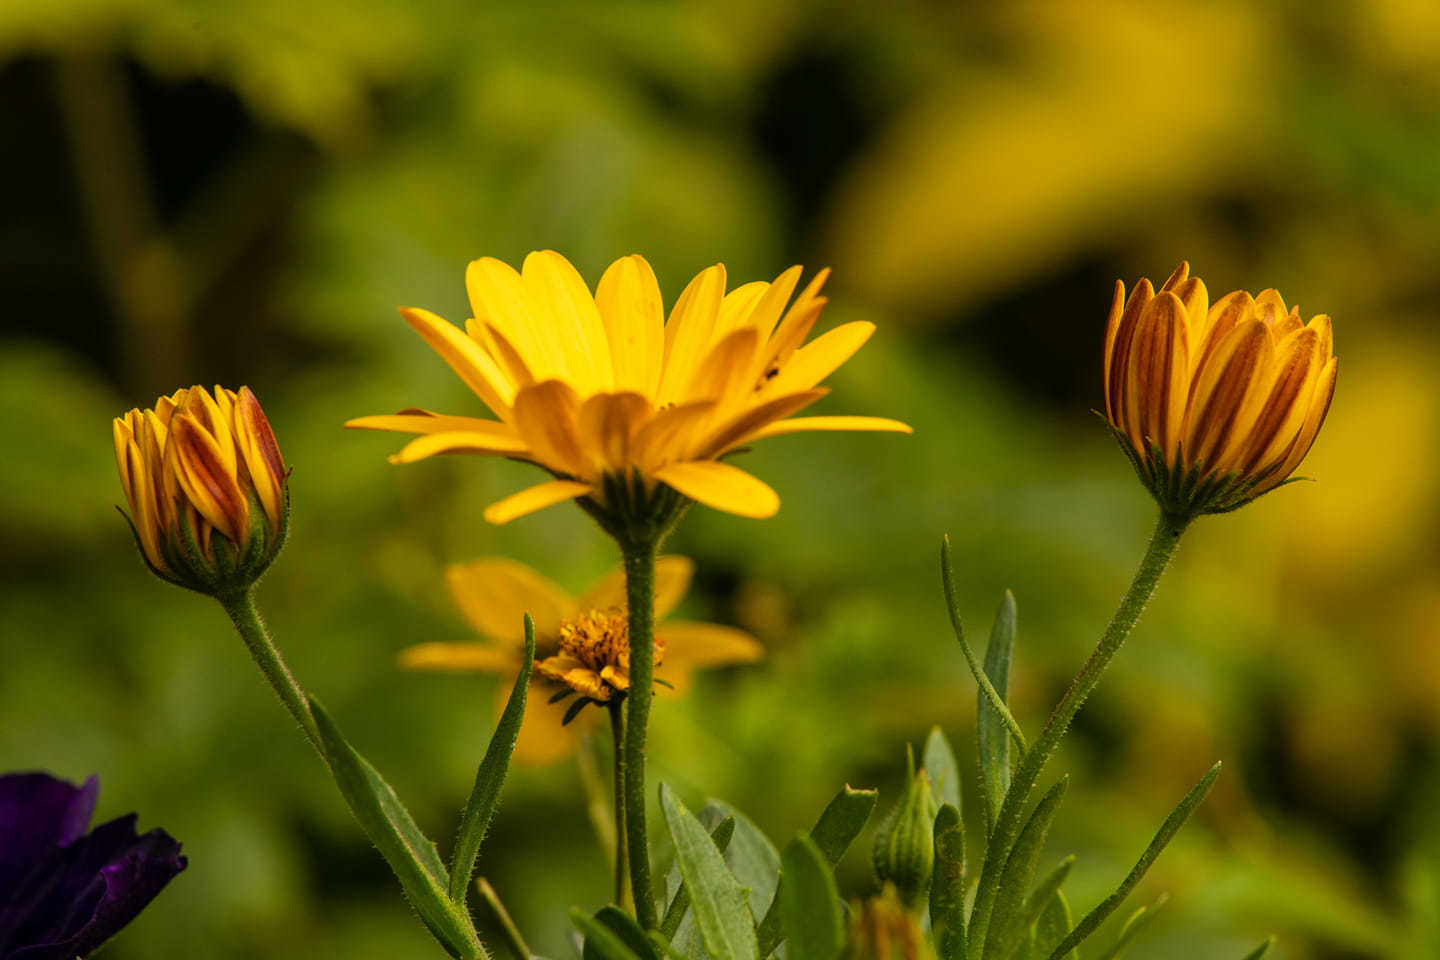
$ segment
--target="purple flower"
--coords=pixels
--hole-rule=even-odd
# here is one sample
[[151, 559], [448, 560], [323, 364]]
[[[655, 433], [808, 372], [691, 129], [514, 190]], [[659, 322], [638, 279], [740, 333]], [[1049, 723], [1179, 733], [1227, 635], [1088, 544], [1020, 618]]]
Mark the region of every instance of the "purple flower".
[[108, 822], [85, 834], [98, 797], [98, 780], [93, 775], [79, 787], [42, 772], [0, 775], [0, 960], [72, 960], [89, 954], [131, 921], [187, 862], [179, 853], [180, 844], [159, 828], [137, 837], [133, 813]]

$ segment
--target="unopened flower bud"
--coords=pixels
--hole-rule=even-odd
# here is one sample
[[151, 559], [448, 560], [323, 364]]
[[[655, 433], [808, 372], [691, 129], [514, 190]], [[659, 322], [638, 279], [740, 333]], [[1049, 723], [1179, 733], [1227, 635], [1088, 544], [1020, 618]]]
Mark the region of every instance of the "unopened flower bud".
[[933, 832], [938, 806], [925, 770], [914, 772], [913, 755], [909, 762], [909, 771], [905, 792], [878, 829], [873, 850], [873, 862], [881, 883], [893, 884], [905, 905], [914, 908], [923, 903], [928, 893], [934, 862], [934, 843]]
[[935, 952], [923, 929], [919, 915], [903, 903], [895, 887], [887, 884], [880, 895], [859, 903], [851, 903], [850, 934], [844, 960], [935, 960]]
[[245, 386], [238, 393], [216, 386], [213, 395], [197, 385], [158, 399], [153, 409], [132, 410], [112, 423], [118, 470], [131, 511], [130, 521], [143, 557], [153, 572], [169, 582], [218, 597], [237, 594], [250, 586], [272, 562], [283, 543], [288, 527], [287, 475], [273, 432], [254, 394]]

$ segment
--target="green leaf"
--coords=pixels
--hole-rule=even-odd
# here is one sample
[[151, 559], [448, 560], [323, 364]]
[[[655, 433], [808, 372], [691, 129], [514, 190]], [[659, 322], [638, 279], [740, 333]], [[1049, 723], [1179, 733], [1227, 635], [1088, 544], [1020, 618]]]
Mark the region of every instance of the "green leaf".
[[378, 771], [347, 742], [334, 722], [315, 698], [309, 697], [309, 702], [334, 780], [360, 825], [395, 873], [405, 893], [426, 926], [452, 957], [467, 959], [486, 956], [466, 912], [446, 895], [446, 872], [432, 842], [425, 837], [395, 793]]
[[1162, 851], [1206, 795], [1221, 771], [1221, 763], [1216, 762], [1167, 818], [1134, 867], [1116, 890], [1085, 916], [1051, 955], [1051, 960], [1056, 960], [1076, 946], [1097, 929], [1123, 901], [1143, 877]]
[[[594, 916], [594, 922], [605, 927], [639, 960], [656, 960], [657, 955], [651, 941], [632, 916], [611, 904], [600, 909]], [[584, 960], [629, 960], [628, 956], [616, 956], [613, 942], [602, 938], [593, 938], [588, 935], [581, 953]]]
[[[1072, 915], [1066, 898], [1062, 890], [1057, 889], [1054, 895], [1046, 905], [1032, 928], [1030, 938], [1030, 948], [1027, 960], [1045, 960], [1051, 956], [1053, 950], [1069, 933], [1073, 926]], [[1078, 960], [1078, 950], [1071, 949], [1063, 960]]]
[[836, 960], [844, 944], [845, 932], [840, 899], [833, 873], [818, 847], [810, 837], [800, 833], [787, 845], [782, 856], [783, 888], [779, 895], [787, 945], [787, 960]]
[[1052, 822], [1068, 783], [1068, 778], [1062, 777], [1040, 800], [1017, 838], [1000, 876], [1000, 894], [996, 899], [985, 939], [983, 954], [987, 958], [1008, 956], [1008, 952], [1028, 928], [1028, 922], [1022, 926], [1025, 894], [1028, 890]]
[[681, 876], [690, 891], [691, 907], [707, 950], [717, 960], [756, 960], [758, 953], [756, 934], [746, 892], [729, 868], [705, 828], [666, 785], [660, 787], [661, 804], [674, 845]]
[[1039, 882], [1026, 898], [1021, 908], [1019, 920], [1010, 938], [1003, 943], [997, 955], [1002, 960], [1009, 960], [1017, 954], [1033, 933], [1033, 929], [1047, 908], [1054, 902], [1061, 886], [1068, 877], [1075, 862], [1074, 855], [1067, 857]]
[[524, 657], [510, 696], [478, 770], [473, 789], [462, 818], [450, 875], [449, 896], [455, 903], [464, 904], [477, 856], [497, 804], [524, 715], [528, 688], [535, 655], [534, 624], [527, 613], [524, 618]]
[[1267, 952], [1274, 942], [1274, 936], [1268, 938], [1243, 958], [1243, 960], [1260, 960]]
[[585, 936], [585, 957], [598, 955], [606, 960], [646, 960], [654, 954], [649, 949], [643, 954], [637, 954], [628, 943], [607, 924], [589, 916], [577, 908], [571, 908], [570, 915], [572, 922]]
[[965, 889], [964, 872], [965, 840], [963, 824], [959, 808], [946, 802], [940, 809], [934, 825], [935, 857], [929, 904], [933, 936], [939, 960], [963, 960], [965, 953]]
[[[981, 791], [985, 805], [987, 836], [996, 821], [1011, 780], [1010, 739], [1006, 723], [982, 691], [978, 696], [977, 717]], [[1001, 700], [1007, 701], [1008, 678], [1016, 632], [1017, 612], [1014, 594], [1007, 590], [995, 618], [985, 656], [984, 669]]]
[[[959, 770], [950, 744], [940, 727], [934, 726], [928, 735], [923, 752], [922, 765], [928, 776], [938, 805], [947, 803], [962, 811]], [[999, 689], [1003, 697], [1003, 685]]]
[[[772, 904], [779, 867], [779, 854], [763, 833], [747, 817], [724, 802], [712, 799], [695, 816], [716, 837], [715, 831], [728, 819], [733, 821], [732, 836], [723, 851], [726, 863], [741, 885], [749, 890], [749, 900], [753, 917]], [[696, 923], [693, 910], [686, 910], [671, 940], [676, 949], [692, 960], [709, 960], [708, 952]], [[683, 884], [677, 860], [672, 866], [667, 877], [667, 890], [676, 895]]]
[[1097, 955], [1096, 960], [1118, 960], [1136, 937], [1153, 918], [1155, 914], [1168, 898], [1164, 894], [1149, 907], [1140, 907], [1128, 918], [1116, 942], [1107, 950]]
[[[831, 869], [836, 866], [850, 845], [863, 829], [875, 807], [879, 792], [873, 789], [855, 789], [846, 784], [827, 806], [810, 832], [810, 837]], [[784, 937], [780, 908], [782, 879], [777, 880], [775, 895], [758, 928], [758, 937], [761, 957], [768, 956]]]
[[[668, 939], [673, 938], [688, 910], [690, 903], [689, 889], [681, 879], [664, 915], [659, 932]], [[728, 848], [734, 833], [736, 821], [732, 815], [720, 822], [711, 832], [711, 838], [720, 854], [724, 854]]]

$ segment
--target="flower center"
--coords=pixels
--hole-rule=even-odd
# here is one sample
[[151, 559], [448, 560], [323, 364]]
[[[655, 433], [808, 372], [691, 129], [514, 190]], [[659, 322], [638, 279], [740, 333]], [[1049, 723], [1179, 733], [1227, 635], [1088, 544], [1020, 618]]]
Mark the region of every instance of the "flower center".
[[[622, 608], [613, 607], [604, 610], [592, 609], [562, 623], [559, 630], [559, 647], [556, 654], [537, 663], [535, 668], [542, 675], [565, 684], [591, 700], [606, 702], [618, 693], [623, 694], [629, 689], [630, 649], [628, 637], [628, 616]], [[656, 637], [653, 654], [655, 666], [663, 660], [663, 643]]]

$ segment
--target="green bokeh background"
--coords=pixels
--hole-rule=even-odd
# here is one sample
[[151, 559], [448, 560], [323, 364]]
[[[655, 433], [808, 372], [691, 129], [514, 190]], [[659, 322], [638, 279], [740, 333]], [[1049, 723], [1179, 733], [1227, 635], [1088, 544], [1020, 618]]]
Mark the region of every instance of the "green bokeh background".
[[[1044, 867], [1076, 852], [1070, 902], [1084, 911], [1125, 873], [1167, 811], [1216, 758], [1227, 764], [1213, 795], [1145, 882], [1134, 903], [1172, 898], [1131, 957], [1234, 958], [1273, 931], [1279, 960], [1440, 956], [1440, 387], [1434, 378], [1440, 273], [1440, 7], [1422, 0], [1335, 4], [1028, 0], [1009, 4], [841, 4], [804, 0], [492, 4], [249, 0], [12, 0], [0, 7], [0, 276], [6, 307], [0, 344], [0, 631], [0, 768], [101, 776], [101, 818], [133, 811], [183, 840], [192, 865], [114, 945], [108, 958], [386, 958], [439, 955], [213, 603], [150, 579], [119, 516], [108, 420], [182, 384], [249, 384], [262, 400], [293, 472], [293, 537], [258, 596], [295, 671], [395, 785], [444, 852], [492, 723], [492, 679], [399, 673], [394, 654], [412, 642], [468, 638], [440, 582], [444, 565], [497, 553], [522, 559], [577, 592], [617, 560], [612, 546], [569, 504], [493, 529], [480, 510], [541, 476], [523, 465], [459, 457], [388, 467], [397, 438], [341, 431], [344, 419], [411, 406], [475, 413], [478, 403], [394, 313], [403, 303], [463, 320], [465, 261], [558, 248], [593, 282], [615, 256], [640, 251], [653, 263], [669, 301], [701, 267], [724, 260], [733, 282], [770, 278], [792, 263], [834, 267], [824, 325], [869, 318], [879, 332], [832, 380], [822, 412], [898, 416], [916, 435], [807, 435], [767, 440], [743, 460], [782, 495], [782, 512], [763, 522], [693, 510], [668, 548], [696, 558], [700, 574], [682, 613], [750, 629], [770, 651], [764, 664], [710, 673], [654, 717], [652, 769], [691, 802], [724, 797], [783, 844], [846, 781], [896, 796], [905, 745], [941, 723], [973, 773], [974, 689], [947, 625], [935, 566], [940, 534], [952, 536], [966, 622], [979, 640], [1007, 586], [1020, 600], [1015, 712], [1034, 731], [1095, 639], [1139, 557], [1154, 509], [1099, 422], [1099, 349], [1113, 280], [1161, 279], [1184, 257], [1215, 295], [1275, 285], [1306, 314], [1331, 313], [1342, 370], [1330, 419], [1301, 472], [1317, 478], [1195, 527], [1136, 633], [1050, 771], [1073, 779]], [[480, 864], [541, 954], [570, 957], [566, 909], [603, 903], [609, 882], [574, 762], [514, 770]], [[842, 889], [860, 896], [874, 883], [863, 849], [842, 864]]]

